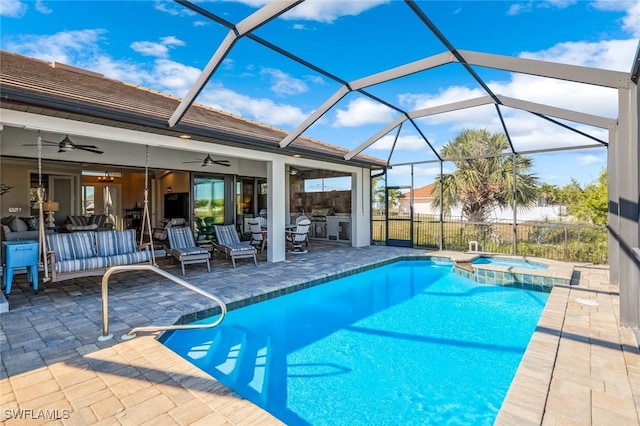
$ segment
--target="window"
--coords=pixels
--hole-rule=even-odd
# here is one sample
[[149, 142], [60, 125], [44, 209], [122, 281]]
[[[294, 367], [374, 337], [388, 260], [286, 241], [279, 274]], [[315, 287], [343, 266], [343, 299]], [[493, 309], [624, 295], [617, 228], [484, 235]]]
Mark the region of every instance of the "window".
[[304, 182], [305, 192], [319, 192], [338, 191], [351, 190], [351, 176], [346, 177], [334, 177], [314, 179], [305, 179]]

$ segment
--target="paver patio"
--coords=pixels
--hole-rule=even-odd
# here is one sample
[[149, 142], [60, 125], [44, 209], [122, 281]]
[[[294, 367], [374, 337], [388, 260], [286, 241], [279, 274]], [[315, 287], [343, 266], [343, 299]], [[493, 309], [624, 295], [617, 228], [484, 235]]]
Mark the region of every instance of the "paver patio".
[[[17, 276], [10, 298], [11, 311], [0, 315], [1, 333], [0, 405], [5, 424], [57, 424], [74, 425], [105, 424], [264, 425], [281, 423], [268, 413], [245, 400], [159, 343], [154, 334], [142, 334], [132, 340], [124, 341], [120, 337], [133, 327], [154, 324], [172, 324], [184, 313], [196, 312], [210, 306], [207, 300], [169, 281], [148, 272], [128, 272], [112, 276], [109, 296], [111, 341], [98, 341], [102, 327], [100, 278], [87, 278], [47, 285], [36, 295], [29, 289], [24, 275]], [[556, 286], [553, 290], [496, 422], [501, 425], [527, 424], [638, 425], [640, 396], [640, 356], [633, 331], [619, 328], [619, 296], [617, 287], [608, 284], [608, 268], [590, 265], [576, 266], [571, 286]], [[228, 260], [215, 258], [211, 274], [202, 265], [189, 265], [186, 280], [230, 303], [298, 284], [306, 280], [319, 279], [354, 268], [400, 257], [433, 254], [422, 250], [374, 246], [356, 249], [340, 244], [313, 244], [308, 255], [288, 255], [285, 262], [269, 264], [262, 259], [258, 266], [240, 261], [235, 271]], [[162, 267], [180, 276], [179, 265], [161, 260]]]

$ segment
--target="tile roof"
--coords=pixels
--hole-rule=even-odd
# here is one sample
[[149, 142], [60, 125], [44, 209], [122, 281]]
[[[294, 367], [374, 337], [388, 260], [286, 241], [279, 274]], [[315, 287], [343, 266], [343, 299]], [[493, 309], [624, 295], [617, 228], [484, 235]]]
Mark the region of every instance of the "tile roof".
[[[431, 197], [436, 185], [437, 184], [433, 183], [419, 188], [414, 188], [413, 193], [414, 199], [417, 198], [427, 198]], [[410, 198], [411, 191], [406, 193], [400, 196], [400, 198], [406, 199]]]
[[278, 144], [286, 136], [286, 131], [247, 119], [203, 105], [194, 103], [187, 111], [180, 123], [171, 129], [167, 121], [180, 102], [180, 98], [105, 77], [101, 74], [54, 62], [52, 63], [0, 50], [0, 107], [8, 109], [35, 113], [69, 119], [174, 136], [185, 133], [191, 134], [193, 139], [280, 153], [298, 153], [321, 159], [363, 166], [384, 166], [384, 160], [365, 155], [358, 155], [354, 161], [348, 162], [342, 157], [347, 153], [347, 149], [305, 137], [298, 137], [289, 148], [281, 149]]

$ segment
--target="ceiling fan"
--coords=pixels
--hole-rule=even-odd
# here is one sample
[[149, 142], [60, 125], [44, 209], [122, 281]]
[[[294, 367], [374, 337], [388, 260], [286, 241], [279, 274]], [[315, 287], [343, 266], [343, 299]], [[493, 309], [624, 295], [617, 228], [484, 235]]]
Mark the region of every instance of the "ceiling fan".
[[[75, 150], [75, 149], [82, 150], [98, 154], [103, 154], [103, 151], [99, 148], [93, 145], [88, 145], [74, 144], [66, 134], [64, 138], [61, 142], [55, 142], [49, 141], [42, 139], [43, 147], [58, 146], [58, 152], [67, 152]], [[37, 144], [25, 144], [22, 146], [37, 146]]]
[[[204, 159], [201, 166], [204, 167], [214, 165], [218, 165], [228, 167], [232, 164], [227, 160], [215, 160], [212, 158], [210, 154], [208, 154]], [[201, 161], [199, 160], [197, 161], [187, 161], [182, 163], [198, 163]]]

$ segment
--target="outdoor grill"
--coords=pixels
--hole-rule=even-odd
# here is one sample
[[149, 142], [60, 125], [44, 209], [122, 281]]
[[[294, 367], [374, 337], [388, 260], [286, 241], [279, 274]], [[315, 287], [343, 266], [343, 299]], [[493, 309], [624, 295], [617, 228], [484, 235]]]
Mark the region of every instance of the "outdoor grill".
[[316, 238], [327, 238], [327, 216], [331, 216], [335, 214], [333, 208], [318, 208], [312, 210], [309, 215], [311, 223], [310, 232], [310, 236]]

